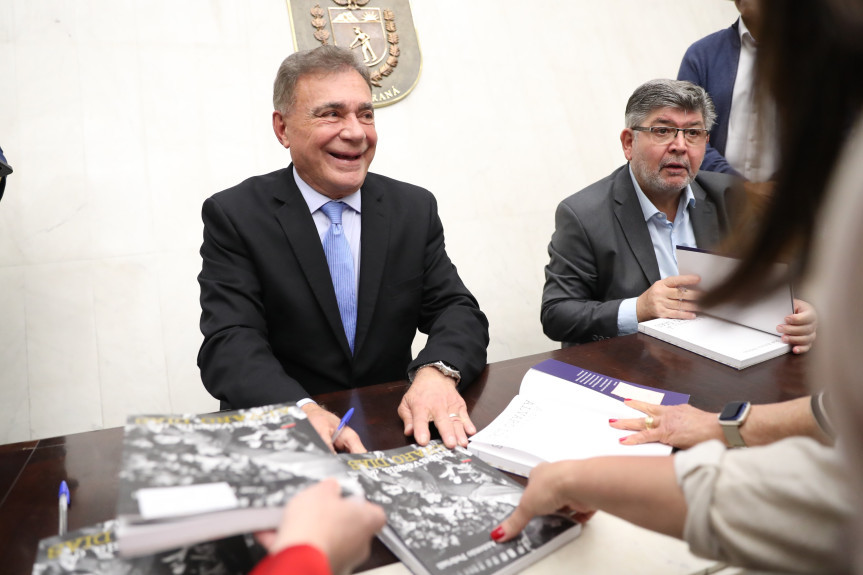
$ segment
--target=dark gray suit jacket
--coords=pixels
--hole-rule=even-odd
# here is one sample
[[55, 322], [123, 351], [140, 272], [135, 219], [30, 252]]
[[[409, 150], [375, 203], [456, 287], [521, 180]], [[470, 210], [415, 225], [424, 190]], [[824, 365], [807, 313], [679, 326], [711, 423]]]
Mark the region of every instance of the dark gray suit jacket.
[[[545, 334], [552, 339], [568, 344], [589, 342], [617, 335], [617, 315], [621, 300], [638, 296], [661, 278], [651, 239], [631, 178], [627, 163], [610, 175], [562, 201], [555, 213], [555, 231], [548, 249], [551, 262], [545, 268], [546, 281], [543, 292], [541, 318]], [[700, 172], [691, 186], [696, 200], [694, 208], [690, 208], [690, 216], [698, 248], [714, 249], [730, 230], [739, 206], [737, 180], [725, 174]]]
[[[206, 200], [203, 207], [204, 237], [201, 252], [203, 263], [200, 275], [203, 343], [197, 359], [205, 387], [228, 408], [242, 408], [300, 399], [312, 395], [406, 378], [407, 371], [422, 364], [441, 360], [459, 369], [465, 384], [475, 379], [486, 364], [488, 321], [459, 277], [445, 250], [443, 230], [433, 195], [422, 188], [369, 173], [362, 187], [362, 222], [357, 325], [354, 356], [349, 349], [321, 241], [308, 208], [296, 184], [291, 167], [249, 179]], [[417, 329], [429, 335], [426, 346], [412, 362], [411, 345]]]

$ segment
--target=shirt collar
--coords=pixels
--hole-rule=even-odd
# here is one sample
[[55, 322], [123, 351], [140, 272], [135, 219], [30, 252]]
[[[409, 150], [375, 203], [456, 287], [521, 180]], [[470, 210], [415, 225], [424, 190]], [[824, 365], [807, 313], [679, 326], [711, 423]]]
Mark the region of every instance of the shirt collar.
[[742, 45], [748, 45], [757, 46], [757, 42], [743, 21], [742, 17], [738, 17], [738, 31], [740, 39]]
[[[659, 211], [644, 193], [634, 175], [630, 166], [629, 168], [631, 179], [635, 189], [636, 193], [645, 221], [648, 221], [658, 213]], [[691, 207], [695, 206], [696, 201], [690, 185], [687, 185], [684, 193], [681, 199], [681, 203], [687, 207]]]
[[[295, 181], [302, 195], [308, 206], [311, 214], [317, 211], [324, 205], [332, 199], [315, 190], [304, 181], [299, 175], [295, 167], [293, 167], [293, 174]], [[345, 203], [358, 213], [361, 213], [361, 189], [339, 200]]]

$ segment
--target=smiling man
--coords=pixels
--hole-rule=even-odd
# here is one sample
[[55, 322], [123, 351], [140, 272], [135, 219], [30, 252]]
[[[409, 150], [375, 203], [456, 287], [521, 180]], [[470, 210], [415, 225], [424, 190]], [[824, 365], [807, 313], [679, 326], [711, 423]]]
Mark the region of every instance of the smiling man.
[[[285, 169], [247, 180], [206, 200], [203, 207], [204, 235], [200, 276], [203, 343], [197, 358], [205, 388], [227, 408], [242, 408], [296, 400], [325, 441], [330, 442], [340, 419], [311, 400], [312, 395], [409, 378], [412, 382], [398, 409], [406, 433], [423, 445], [429, 441], [429, 422], [434, 422], [446, 446], [467, 445], [467, 436], [475, 432], [459, 390], [474, 380], [485, 366], [489, 324], [445, 252], [443, 229], [433, 195], [425, 189], [367, 172], [375, 154], [377, 138], [368, 70], [348, 50], [326, 46], [290, 55], [280, 66], [274, 85], [272, 124], [277, 139], [290, 153], [293, 163]], [[338, 436], [335, 447], [356, 452], [365, 450], [356, 433], [347, 427]], [[413, 359], [410, 347], [417, 329], [429, 335], [425, 348]]]
[[697, 276], [678, 276], [674, 250], [676, 245], [713, 249], [729, 231], [733, 222], [726, 196], [734, 193], [735, 180], [725, 174], [699, 173], [710, 129], [715, 119], [714, 105], [705, 90], [688, 82], [661, 79], [645, 83], [633, 92], [626, 106], [625, 128], [619, 137], [628, 163], [610, 175], [562, 201], [555, 212], [556, 228], [550, 244], [541, 315], [544, 331], [550, 338], [570, 345], [636, 332], [638, 322], [659, 317], [694, 318], [693, 292], [684, 289], [697, 283]]

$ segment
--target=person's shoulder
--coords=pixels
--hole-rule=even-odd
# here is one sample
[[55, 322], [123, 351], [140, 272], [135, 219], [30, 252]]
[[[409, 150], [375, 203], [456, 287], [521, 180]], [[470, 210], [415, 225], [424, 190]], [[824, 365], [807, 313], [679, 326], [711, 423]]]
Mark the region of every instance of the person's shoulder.
[[430, 191], [420, 186], [385, 176], [377, 173], [369, 172], [367, 175], [362, 187], [368, 189], [378, 191], [383, 194], [405, 194], [419, 196], [432, 196]]
[[732, 26], [721, 29], [706, 36], [692, 43], [686, 52], [686, 56], [694, 56], [700, 54], [708, 55], [714, 53], [717, 47], [732, 42], [734, 38], [738, 37], [736, 22]]
[[255, 196], [261, 197], [266, 196], [271, 196], [274, 190], [284, 187], [288, 181], [292, 178], [292, 171], [290, 167], [286, 167], [269, 173], [250, 177], [235, 185], [211, 196], [212, 199], [220, 203], [229, 203], [241, 200], [246, 201]]
[[393, 207], [428, 209], [436, 204], [436, 200], [432, 192], [420, 186], [378, 174], [369, 172], [361, 188], [363, 192], [363, 202], [370, 201], [382, 201]]
[[609, 175], [593, 183], [564, 199], [560, 204], [567, 206], [574, 211], [579, 212], [592, 212], [600, 208], [602, 205], [607, 204], [613, 200], [612, 191], [620, 184], [623, 177], [629, 178], [628, 169], [628, 164], [624, 164], [616, 169]]

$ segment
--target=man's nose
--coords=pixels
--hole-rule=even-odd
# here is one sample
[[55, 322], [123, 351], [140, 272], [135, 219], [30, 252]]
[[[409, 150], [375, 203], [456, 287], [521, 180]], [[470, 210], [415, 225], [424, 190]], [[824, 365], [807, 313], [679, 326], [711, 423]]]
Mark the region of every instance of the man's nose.
[[346, 117], [340, 135], [343, 138], [349, 140], [361, 140], [365, 138], [365, 130], [356, 115], [351, 114]]
[[685, 140], [683, 131], [678, 130], [672, 141], [669, 144], [669, 149], [678, 150], [685, 150], [687, 145]]

